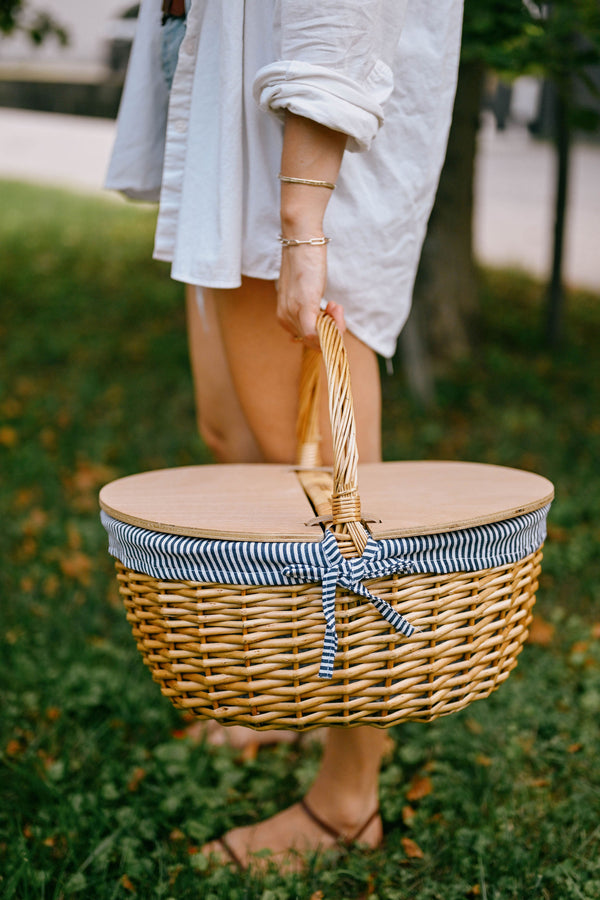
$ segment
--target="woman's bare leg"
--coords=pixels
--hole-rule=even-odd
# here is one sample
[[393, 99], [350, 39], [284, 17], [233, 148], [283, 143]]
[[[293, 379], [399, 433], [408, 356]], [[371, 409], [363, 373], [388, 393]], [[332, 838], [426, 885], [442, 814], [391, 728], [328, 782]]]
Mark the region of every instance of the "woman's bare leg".
[[214, 293], [208, 290], [203, 291], [203, 314], [199, 309], [195, 286], [187, 285], [186, 290], [186, 302], [189, 350], [193, 377], [198, 427], [200, 433], [208, 448], [219, 462], [256, 462], [262, 459], [260, 451], [246, 421], [233, 385], [220, 333], [220, 328], [216, 314]]
[[[270, 461], [292, 462], [295, 454], [295, 425], [298, 385], [301, 363], [301, 349], [278, 325], [275, 318], [276, 295], [273, 283], [245, 278], [242, 287], [234, 290], [205, 291], [205, 297], [218, 322], [218, 332], [204, 337], [192, 347], [192, 357], [203, 354], [204, 341], [208, 338], [213, 351], [217, 339], [222, 342], [218, 357], [226, 364], [242, 418], [263, 458]], [[324, 821], [341, 834], [354, 835], [377, 807], [377, 787], [380, 765], [388, 740], [385, 732], [367, 727], [349, 729], [328, 729], [320, 771], [306, 798], [310, 808]], [[227, 836], [227, 842], [245, 864], [252, 853], [268, 848], [276, 855], [284, 855], [292, 848], [305, 851], [333, 845], [333, 839], [309, 818], [298, 804], [257, 825], [233, 830]], [[380, 460], [380, 392], [378, 366], [374, 353], [351, 334], [346, 334], [346, 343], [351, 368], [360, 458], [367, 463]], [[236, 414], [234, 405], [219, 403], [216, 397], [210, 408], [217, 417], [211, 426], [222, 438], [224, 447], [237, 446], [229, 433], [229, 417]], [[381, 838], [381, 821], [377, 816], [360, 839], [374, 847]], [[210, 353], [194, 362], [194, 375], [201, 377]], [[204, 848], [204, 852], [223, 854], [222, 844], [215, 842]], [[327, 436], [329, 428], [324, 398], [322, 433]], [[206, 382], [197, 392], [200, 402], [210, 383], [209, 370]], [[235, 420], [231, 431], [236, 435], [243, 431]], [[331, 455], [326, 442], [325, 456]], [[199, 418], [204, 421], [201, 407]]]
[[[389, 741], [384, 731], [364, 727], [353, 729], [328, 729], [321, 768], [305, 799], [311, 811], [342, 837], [351, 839], [360, 831], [359, 842], [371, 847], [378, 846], [382, 837], [382, 825], [379, 815], [372, 816], [378, 809], [378, 774]], [[252, 855], [267, 849], [271, 851], [270, 859], [287, 869], [300, 869], [303, 862], [293, 851], [302, 854], [336, 847], [336, 839], [312, 819], [300, 804], [294, 804], [276, 815], [257, 824], [234, 829], [225, 836], [226, 844], [244, 867], [253, 863]], [[205, 846], [202, 851], [207, 855], [213, 855], [223, 862], [231, 862], [230, 854], [225, 852], [222, 842], [217, 840]]]
[[[187, 285], [186, 300], [189, 350], [193, 377], [198, 427], [203, 440], [219, 462], [261, 462], [263, 457], [245, 418], [233, 384], [222, 341], [220, 325], [216, 314], [214, 291], [203, 290], [203, 312], [199, 308], [195, 286]], [[186, 728], [187, 737], [195, 741], [205, 740], [212, 745], [228, 745], [241, 750], [252, 744], [290, 743], [297, 739], [297, 734], [290, 731], [257, 731], [241, 726], [224, 727], [212, 720], [198, 720]]]
[[[265, 460], [272, 462], [294, 462], [295, 456], [297, 403], [302, 354], [302, 344], [294, 343], [275, 319], [276, 299], [274, 282], [245, 278], [240, 289], [213, 291], [216, 314], [221, 326], [221, 337], [233, 384], [245, 419]], [[346, 332], [345, 340], [352, 377], [358, 443], [361, 460], [365, 462], [380, 460], [381, 403], [378, 364], [374, 352], [351, 334]], [[321, 431], [323, 438], [323, 454], [326, 461], [331, 462], [331, 441], [326, 394], [322, 392]]]
[[[291, 341], [275, 320], [275, 292], [273, 283], [254, 279], [245, 279], [242, 287], [235, 290], [204, 289], [204, 315], [200, 314], [193, 285], [187, 287], [188, 334], [199, 430], [206, 444], [220, 462], [294, 461], [296, 409], [301, 362], [301, 346]], [[380, 460], [380, 390], [376, 355], [349, 332], [345, 337], [351, 371], [360, 457], [363, 462]], [[321, 417], [325, 459], [332, 461], [326, 396], [323, 391]]]

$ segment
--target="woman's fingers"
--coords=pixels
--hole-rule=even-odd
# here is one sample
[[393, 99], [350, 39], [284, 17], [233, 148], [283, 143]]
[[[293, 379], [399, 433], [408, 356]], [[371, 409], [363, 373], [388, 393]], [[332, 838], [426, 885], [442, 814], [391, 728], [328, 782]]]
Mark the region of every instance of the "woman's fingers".
[[[326, 286], [326, 247], [309, 246], [284, 248], [282, 255], [282, 265], [277, 286], [278, 294], [278, 318], [280, 323], [291, 335], [293, 339], [302, 340], [306, 345], [316, 348], [320, 347], [316, 331], [316, 323]], [[326, 310], [335, 320], [341, 331], [345, 330], [343, 309], [341, 305], [331, 302], [327, 306]]]
[[328, 301], [325, 312], [332, 317], [341, 333], [345, 333], [346, 327], [343, 306], [332, 301]]

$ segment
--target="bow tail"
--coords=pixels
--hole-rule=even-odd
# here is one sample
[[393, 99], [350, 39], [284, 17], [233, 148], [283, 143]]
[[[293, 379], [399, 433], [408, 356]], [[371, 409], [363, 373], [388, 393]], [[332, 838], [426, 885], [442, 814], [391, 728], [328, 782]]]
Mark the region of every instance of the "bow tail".
[[331, 679], [333, 674], [334, 659], [337, 651], [338, 641], [335, 619], [335, 604], [337, 580], [337, 570], [330, 570], [325, 572], [322, 582], [322, 603], [326, 626], [319, 674], [319, 678]]
[[[333, 675], [334, 661], [338, 645], [335, 621], [335, 608], [336, 588], [339, 576], [334, 572], [328, 571], [323, 580], [323, 588], [322, 601], [326, 625], [319, 677], [326, 679], [331, 679]], [[383, 618], [398, 632], [409, 638], [414, 633], [415, 629], [410, 623], [387, 602], [373, 594], [360, 582], [347, 583], [344, 579], [339, 579], [341, 586], [369, 600]]]
[[383, 618], [398, 632], [409, 638], [414, 633], [415, 629], [411, 624], [386, 601], [379, 597], [373, 594], [360, 583], [353, 587], [354, 592], [359, 594], [369, 599], [372, 604], [378, 611]]

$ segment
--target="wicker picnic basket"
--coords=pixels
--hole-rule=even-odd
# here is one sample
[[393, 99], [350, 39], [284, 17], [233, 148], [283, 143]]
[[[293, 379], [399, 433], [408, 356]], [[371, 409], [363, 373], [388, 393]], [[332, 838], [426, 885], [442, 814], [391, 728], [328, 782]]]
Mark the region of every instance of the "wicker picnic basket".
[[473, 463], [421, 461], [358, 466], [351, 389], [343, 341], [330, 317], [320, 316], [318, 327], [327, 375], [334, 454], [333, 473], [319, 466], [317, 424], [320, 354], [306, 350], [299, 416], [299, 458], [297, 467], [275, 465], [197, 466], [143, 473], [114, 481], [100, 491], [102, 515], [116, 564], [119, 587], [139, 650], [164, 694], [181, 709], [228, 724], [243, 724], [258, 729], [308, 729], [325, 725], [387, 727], [405, 720], [431, 721], [489, 695], [510, 675], [527, 635], [540, 572], [547, 511], [554, 492], [546, 478], [519, 470]]

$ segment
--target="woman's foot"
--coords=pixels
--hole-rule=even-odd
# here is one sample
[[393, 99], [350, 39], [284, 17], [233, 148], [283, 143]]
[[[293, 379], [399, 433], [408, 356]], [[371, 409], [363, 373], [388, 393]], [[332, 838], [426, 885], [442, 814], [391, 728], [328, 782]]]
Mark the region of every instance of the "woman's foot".
[[223, 864], [233, 864], [242, 869], [257, 865], [264, 868], [271, 860], [279, 869], [299, 871], [303, 867], [306, 855], [322, 852], [357, 841], [373, 849], [382, 840], [382, 826], [378, 810], [378, 778], [381, 762], [391, 742], [386, 732], [368, 727], [346, 729], [328, 728], [319, 771], [305, 799], [259, 824], [233, 829], [220, 840], [209, 843], [201, 851], [206, 855], [215, 857]]
[[300, 802], [258, 824], [234, 829], [221, 838], [204, 846], [201, 852], [222, 864], [233, 865], [242, 870], [250, 867], [266, 867], [273, 862], [280, 870], [297, 871], [302, 869], [308, 855], [345, 847], [357, 843], [374, 849], [381, 843], [383, 833], [379, 811], [374, 801], [369, 811], [350, 816], [334, 816], [333, 810], [322, 809], [313, 800]]
[[248, 727], [236, 725], [232, 726], [225, 726], [214, 720], [196, 720], [184, 729], [181, 734], [198, 743], [205, 742], [212, 746], [227, 746], [244, 751], [251, 747], [258, 747], [307, 741], [322, 741], [324, 729], [317, 729], [305, 733], [289, 730], [256, 730]]
[[259, 731], [239, 725], [225, 726], [214, 720], [196, 720], [184, 730], [184, 734], [192, 740], [199, 743], [204, 742], [213, 746], [230, 746], [235, 749], [243, 749], [252, 744], [260, 746], [281, 743], [292, 743], [298, 739], [298, 733], [291, 731]]

